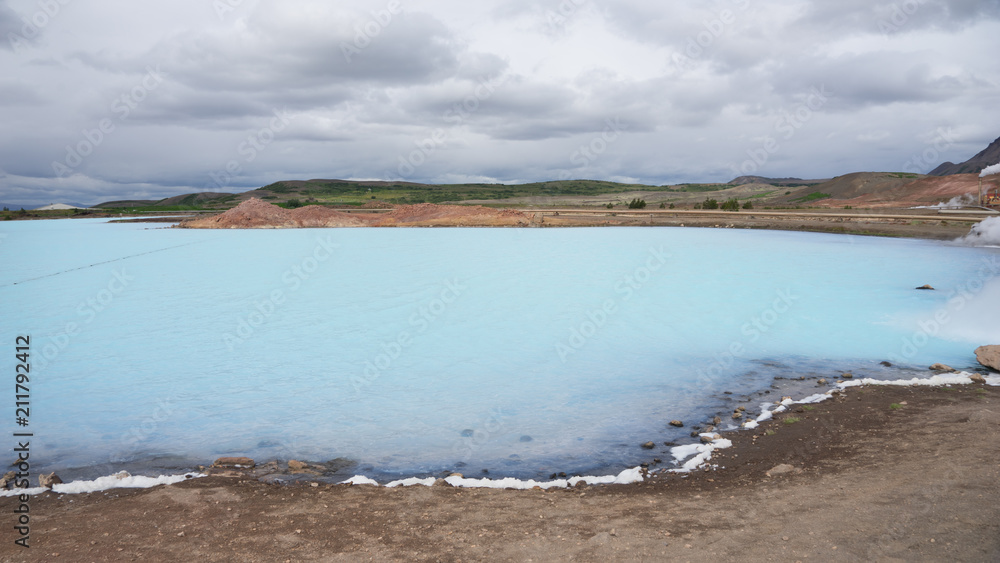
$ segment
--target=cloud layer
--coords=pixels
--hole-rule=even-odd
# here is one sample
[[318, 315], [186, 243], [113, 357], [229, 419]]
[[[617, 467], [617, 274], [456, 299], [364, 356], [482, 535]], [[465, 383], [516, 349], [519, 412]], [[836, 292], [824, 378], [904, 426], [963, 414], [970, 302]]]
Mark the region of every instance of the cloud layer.
[[161, 5], [127, 5], [105, 0], [0, 0], [0, 113], [8, 132], [0, 140], [0, 202], [25, 205], [61, 201], [88, 203], [124, 198], [154, 199], [194, 190], [241, 191], [282, 179], [333, 178], [404, 179], [427, 182], [517, 182], [565, 178], [592, 178], [662, 184], [689, 181], [725, 181], [745, 173], [773, 176], [827, 177], [859, 170], [929, 170], [944, 160], [963, 161], [1000, 135], [1000, 66], [994, 53], [1000, 25], [1000, 1], [821, 2], [817, 0], [717, 0], [674, 6], [646, 0], [489, 1], [471, 5], [449, 0], [309, 1], [183, 0]]

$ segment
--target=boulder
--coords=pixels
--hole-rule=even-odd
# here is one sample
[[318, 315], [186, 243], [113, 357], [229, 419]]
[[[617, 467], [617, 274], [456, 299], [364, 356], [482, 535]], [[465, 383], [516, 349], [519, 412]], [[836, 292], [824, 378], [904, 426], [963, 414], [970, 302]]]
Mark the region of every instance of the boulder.
[[655, 448], [655, 443], [651, 441], [642, 444], [642, 448], [645, 449], [651, 449]]
[[289, 460], [288, 465], [289, 470], [294, 471], [300, 471], [304, 470], [308, 468], [308, 464], [297, 460]]
[[981, 374], [975, 373], [974, 373], [969, 376], [971, 381], [974, 383], [982, 384], [986, 384], [986, 380]]
[[934, 290], [934, 288], [932, 286], [928, 285], [924, 285], [916, 288], [914, 289], [921, 290]]
[[671, 426], [678, 427], [683, 427], [684, 425], [683, 421], [677, 420], [673, 420], [669, 423]]
[[947, 365], [939, 363], [935, 363], [929, 367], [930, 371], [954, 373], [958, 371]]
[[60, 477], [53, 472], [47, 475], [43, 474], [39, 474], [39, 485], [44, 488], [50, 489], [56, 484], [62, 484], [63, 482]]
[[213, 463], [213, 467], [222, 468], [255, 468], [255, 462], [253, 459], [245, 457], [220, 457]]
[[1000, 345], [989, 345], [987, 346], [982, 346], [976, 349], [975, 352], [978, 362], [982, 365], [1000, 373]]

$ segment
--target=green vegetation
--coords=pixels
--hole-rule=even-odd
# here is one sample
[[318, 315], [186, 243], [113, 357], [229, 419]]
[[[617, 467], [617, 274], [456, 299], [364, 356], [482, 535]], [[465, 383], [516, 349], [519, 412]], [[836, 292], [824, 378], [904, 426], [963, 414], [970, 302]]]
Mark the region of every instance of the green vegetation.
[[797, 417], [790, 417], [785, 419], [784, 419], [783, 423], [787, 425], [795, 424], [796, 423], [801, 421], [801, 419]]
[[719, 207], [718, 201], [713, 198], [707, 198], [701, 205], [701, 209], [710, 210], [718, 209]]
[[751, 210], [753, 209], [753, 205], [751, 201], [748, 200], [744, 203], [743, 208], [744, 209]]
[[768, 436], [772, 436], [777, 434], [777, 432], [776, 431], [772, 429], [769, 429], [765, 431], [765, 435]]
[[721, 210], [728, 211], [737, 212], [740, 210], [740, 206], [739, 201], [735, 198], [730, 198], [721, 204]]
[[902, 409], [902, 405], [898, 403], [892, 403], [889, 408], [893, 410], [897, 410]]
[[671, 191], [675, 191], [693, 193], [718, 191], [734, 187], [732, 185], [724, 184], [680, 184], [672, 187], [668, 186], [664, 186], [664, 188]]
[[890, 173], [888, 175], [896, 178], [907, 179], [915, 179], [919, 177], [917, 174], [911, 173]]
[[820, 192], [813, 192], [805, 196], [792, 201], [798, 203], [804, 203], [818, 200], [832, 197], [831, 194]]
[[644, 209], [647, 205], [645, 201], [641, 199], [635, 198], [628, 203], [628, 209]]
[[812, 411], [816, 409], [816, 407], [811, 405], [806, 405], [802, 408], [806, 411]]

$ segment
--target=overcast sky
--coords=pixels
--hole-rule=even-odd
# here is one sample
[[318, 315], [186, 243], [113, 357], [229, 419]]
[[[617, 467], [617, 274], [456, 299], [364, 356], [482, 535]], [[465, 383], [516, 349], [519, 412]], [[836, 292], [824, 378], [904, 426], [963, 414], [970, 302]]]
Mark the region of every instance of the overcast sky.
[[655, 184], [730, 180], [742, 174], [818, 178], [858, 171], [928, 171], [944, 160], [964, 161], [1000, 135], [1000, 0], [911, 0], [892, 2], [865, 0], [715, 0], [691, 2], [583, 0], [541, 1], [376, 0], [368, 1], [173, 0], [169, 2], [126, 2], [101, 0], [0, 0], [0, 117], [0, 202], [21, 205], [66, 201], [90, 204], [121, 198], [155, 199], [195, 191], [246, 191], [284, 178], [402, 179], [430, 183], [477, 182], [516, 183], [565, 178], [587, 178]]

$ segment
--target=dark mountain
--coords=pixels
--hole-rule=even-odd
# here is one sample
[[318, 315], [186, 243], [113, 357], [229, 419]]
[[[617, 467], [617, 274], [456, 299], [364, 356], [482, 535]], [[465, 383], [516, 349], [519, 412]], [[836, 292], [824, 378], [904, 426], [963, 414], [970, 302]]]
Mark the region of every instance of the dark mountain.
[[991, 143], [988, 147], [965, 162], [958, 164], [947, 162], [943, 163], [933, 170], [928, 173], [928, 175], [935, 176], [943, 176], [968, 173], [979, 173], [985, 168], [994, 164], [1000, 163], [1000, 137]]

